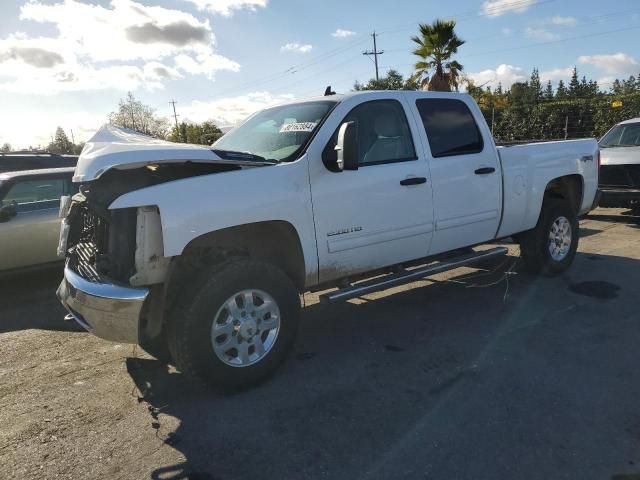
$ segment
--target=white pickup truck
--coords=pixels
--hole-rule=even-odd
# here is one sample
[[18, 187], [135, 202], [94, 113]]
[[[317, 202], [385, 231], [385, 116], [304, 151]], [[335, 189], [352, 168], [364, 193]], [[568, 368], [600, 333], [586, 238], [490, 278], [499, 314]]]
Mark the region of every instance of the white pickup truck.
[[85, 147], [74, 174], [81, 193], [63, 202], [59, 252], [68, 258], [58, 296], [75, 320], [99, 337], [112, 341], [137, 343], [161, 358], [171, 358], [179, 369], [220, 387], [242, 387], [265, 379], [282, 362], [294, 342], [300, 314], [300, 293], [332, 288], [321, 298], [333, 303], [507, 253], [503, 246], [475, 251], [471, 247], [511, 236], [520, 243], [523, 263], [531, 271], [553, 275], [568, 269], [578, 248], [578, 217], [593, 209], [598, 185], [599, 149], [594, 139], [497, 148], [478, 107], [467, 94], [381, 91], [328, 96], [293, 102], [258, 112], [210, 147], [164, 142], [112, 127], [103, 127]]

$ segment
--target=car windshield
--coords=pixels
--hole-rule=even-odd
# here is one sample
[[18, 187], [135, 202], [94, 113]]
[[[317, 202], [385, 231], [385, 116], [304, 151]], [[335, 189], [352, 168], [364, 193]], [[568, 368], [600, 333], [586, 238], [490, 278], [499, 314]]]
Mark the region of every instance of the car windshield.
[[640, 146], [640, 122], [634, 123], [618, 125], [613, 128], [603, 137], [599, 143], [601, 148], [636, 146]]
[[317, 101], [285, 105], [267, 109], [255, 114], [241, 125], [225, 135], [212, 146], [214, 150], [230, 152], [244, 152], [267, 160], [280, 162], [293, 160], [306, 143], [318, 126], [338, 102], [334, 101]]

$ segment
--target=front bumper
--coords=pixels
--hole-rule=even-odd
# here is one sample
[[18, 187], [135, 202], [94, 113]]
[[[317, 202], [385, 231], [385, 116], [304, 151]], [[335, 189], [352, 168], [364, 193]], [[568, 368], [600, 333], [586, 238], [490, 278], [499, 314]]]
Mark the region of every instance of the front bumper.
[[601, 198], [599, 204], [602, 207], [617, 208], [629, 208], [640, 204], [640, 189], [632, 188], [622, 188], [600, 187], [601, 193]]
[[106, 282], [102, 283], [89, 282], [66, 266], [64, 272], [64, 277], [57, 291], [57, 296], [63, 305], [81, 326], [96, 336], [110, 341], [137, 344], [139, 340], [139, 324], [145, 301], [149, 293], [149, 289], [125, 287]]

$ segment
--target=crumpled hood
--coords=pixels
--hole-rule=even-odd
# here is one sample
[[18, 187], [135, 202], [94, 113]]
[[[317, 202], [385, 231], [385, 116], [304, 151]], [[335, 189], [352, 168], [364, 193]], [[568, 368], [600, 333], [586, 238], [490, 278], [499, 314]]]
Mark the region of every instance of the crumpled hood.
[[155, 164], [165, 162], [179, 162], [183, 161], [237, 164], [238, 162], [220, 159], [208, 146], [174, 143], [157, 139], [131, 130], [104, 124], [86, 144], [80, 155], [73, 177], [73, 182], [85, 182], [97, 179], [107, 171], [113, 168], [120, 169], [136, 168], [148, 164]]
[[626, 165], [631, 164], [636, 165], [640, 165], [640, 147], [634, 147], [616, 147], [602, 148], [600, 149], [601, 157], [601, 165]]

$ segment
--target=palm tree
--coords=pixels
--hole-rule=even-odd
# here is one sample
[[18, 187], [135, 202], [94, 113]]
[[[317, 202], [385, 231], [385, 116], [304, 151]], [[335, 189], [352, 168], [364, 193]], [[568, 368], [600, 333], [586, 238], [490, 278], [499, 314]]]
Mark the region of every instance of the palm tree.
[[[451, 58], [465, 42], [457, 36], [454, 30], [456, 22], [437, 19], [433, 24], [419, 24], [419, 35], [411, 38], [418, 46], [412, 53], [422, 59], [416, 62], [413, 78], [421, 83], [423, 89], [435, 91], [445, 91], [458, 90], [459, 79], [463, 66]], [[428, 75], [433, 71], [430, 79]]]

